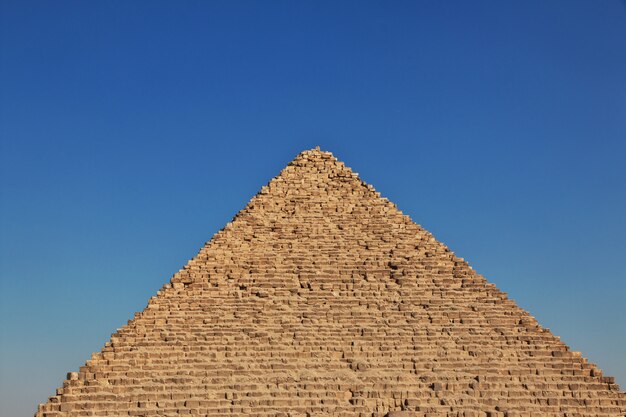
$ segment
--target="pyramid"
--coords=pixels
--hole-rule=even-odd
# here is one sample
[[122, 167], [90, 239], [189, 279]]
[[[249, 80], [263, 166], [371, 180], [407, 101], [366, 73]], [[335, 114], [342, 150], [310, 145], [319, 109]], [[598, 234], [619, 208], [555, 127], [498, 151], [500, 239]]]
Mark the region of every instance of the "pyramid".
[[452, 416], [457, 417], [626, 416], [626, 394], [595, 366], [568, 347], [436, 239], [401, 212], [331, 154], [317, 149], [302, 152], [190, 260], [149, 302], [146, 308], [112, 336], [110, 341], [77, 372], [71, 372], [57, 393], [37, 409], [36, 417], [87, 416], [179, 416], [183, 415], [310, 416]]

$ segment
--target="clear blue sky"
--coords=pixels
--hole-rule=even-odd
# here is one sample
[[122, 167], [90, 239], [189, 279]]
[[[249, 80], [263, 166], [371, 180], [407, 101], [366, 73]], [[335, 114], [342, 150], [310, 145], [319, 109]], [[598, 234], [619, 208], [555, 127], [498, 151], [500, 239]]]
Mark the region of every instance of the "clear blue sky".
[[272, 177], [300, 151], [318, 145], [333, 152], [406, 212], [569, 344], [626, 386], [626, 6], [617, 0], [297, 2], [119, 1], [93, 2], [0, 0], [0, 277], [0, 415], [27, 416], [61, 384], [66, 372], [75, 370], [121, 326], [218, 230]]

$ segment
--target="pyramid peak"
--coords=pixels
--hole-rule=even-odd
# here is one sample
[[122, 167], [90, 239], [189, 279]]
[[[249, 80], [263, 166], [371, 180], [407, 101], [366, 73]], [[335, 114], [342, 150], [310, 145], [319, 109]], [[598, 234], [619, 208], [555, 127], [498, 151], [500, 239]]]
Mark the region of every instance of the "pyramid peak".
[[333, 152], [322, 150], [320, 146], [317, 146], [311, 149], [304, 150], [298, 155], [318, 156], [327, 157], [331, 157], [336, 159], [332, 153]]
[[322, 172], [330, 170], [334, 167], [338, 169], [351, 171], [346, 165], [335, 157], [332, 152], [321, 150], [319, 146], [312, 149], [304, 150], [297, 155], [287, 166], [311, 167], [317, 167], [317, 170]]

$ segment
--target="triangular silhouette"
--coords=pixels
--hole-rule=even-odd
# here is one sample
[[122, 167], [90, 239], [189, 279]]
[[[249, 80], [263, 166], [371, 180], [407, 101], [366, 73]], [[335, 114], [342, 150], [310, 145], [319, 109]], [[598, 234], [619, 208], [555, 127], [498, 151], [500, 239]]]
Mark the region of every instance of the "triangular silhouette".
[[90, 416], [271, 415], [294, 416], [328, 415], [357, 416], [625, 416], [626, 396], [616, 384], [539, 324], [522, 309], [378, 193], [330, 153], [317, 149], [302, 152], [191, 259], [130, 323], [115, 333], [105, 347], [68, 379], [47, 403], [39, 406], [36, 416]]

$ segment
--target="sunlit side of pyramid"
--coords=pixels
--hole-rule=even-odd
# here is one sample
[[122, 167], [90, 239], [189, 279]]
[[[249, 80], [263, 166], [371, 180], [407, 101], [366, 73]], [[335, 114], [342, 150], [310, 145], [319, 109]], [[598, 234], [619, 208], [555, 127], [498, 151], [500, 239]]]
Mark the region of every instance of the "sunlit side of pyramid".
[[331, 154], [317, 149], [301, 153], [275, 178], [167, 284], [146, 306], [76, 373], [71, 373], [56, 394], [38, 409], [36, 417], [87, 416], [275, 415], [288, 416], [507, 416], [626, 416], [626, 396], [616, 384], [539, 324], [511, 300], [361, 180]]

